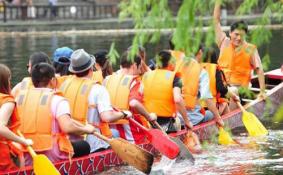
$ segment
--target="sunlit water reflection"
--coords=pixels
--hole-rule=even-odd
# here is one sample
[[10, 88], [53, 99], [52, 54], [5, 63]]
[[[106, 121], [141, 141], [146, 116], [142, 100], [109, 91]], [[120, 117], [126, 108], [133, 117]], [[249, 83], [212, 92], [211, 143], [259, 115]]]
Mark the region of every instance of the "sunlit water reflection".
[[[244, 134], [240, 134], [235, 138], [241, 142], [244, 145], [223, 146], [211, 143], [205, 145], [205, 151], [201, 154], [195, 156], [196, 160], [194, 165], [187, 161], [176, 162], [171, 165], [170, 162], [163, 161], [154, 163], [152, 175], [158, 174], [175, 175], [187, 175], [191, 174], [196, 175], [243, 175], [266, 174], [277, 174], [275, 175], [283, 174], [283, 131], [277, 130], [269, 130], [269, 136], [262, 138], [250, 139]], [[110, 174], [143, 174], [128, 166], [123, 166], [125, 167], [114, 168], [108, 171], [102, 173], [103, 175]]]

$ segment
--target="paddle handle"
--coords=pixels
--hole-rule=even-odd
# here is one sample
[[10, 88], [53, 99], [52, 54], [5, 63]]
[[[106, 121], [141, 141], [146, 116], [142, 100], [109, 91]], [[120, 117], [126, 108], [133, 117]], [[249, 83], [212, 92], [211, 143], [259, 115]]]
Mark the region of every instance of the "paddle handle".
[[94, 135], [99, 138], [109, 143], [109, 142], [112, 140], [107, 137], [103, 135], [96, 132], [93, 132], [93, 136]]
[[245, 109], [239, 101], [236, 102], [239, 108], [240, 108], [242, 112], [243, 112], [247, 111]]
[[[30, 153], [32, 157], [35, 157], [37, 154], [36, 153], [31, 146], [27, 146], [27, 149], [29, 153]], [[25, 138], [22, 133], [18, 130], [17, 129], [17, 133], [20, 137], [25, 139]]]
[[132, 118], [128, 118], [128, 120], [130, 120], [132, 122], [138, 127], [145, 132], [148, 132], [149, 130], [138, 122]]
[[156, 120], [152, 121], [152, 123], [160, 130], [165, 133], [165, 131], [163, 129]]

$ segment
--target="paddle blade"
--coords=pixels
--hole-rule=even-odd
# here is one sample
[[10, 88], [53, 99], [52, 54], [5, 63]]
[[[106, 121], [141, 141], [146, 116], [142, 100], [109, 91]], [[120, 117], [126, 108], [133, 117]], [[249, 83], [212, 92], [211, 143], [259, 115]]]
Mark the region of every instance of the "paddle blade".
[[150, 173], [154, 158], [153, 155], [141, 148], [134, 144], [130, 143], [127, 141], [123, 139], [120, 138], [110, 139], [109, 143], [114, 152], [125, 162], [139, 170], [145, 173], [145, 174], [149, 174]]
[[246, 111], [244, 112], [243, 113], [242, 119], [245, 126], [250, 136], [263, 136], [268, 134], [268, 132], [261, 122], [258, 119], [255, 115], [249, 112]]
[[190, 160], [193, 164], [195, 160], [192, 154], [191, 153], [181, 140], [177, 137], [171, 137], [171, 141], [172, 140], [178, 145], [180, 152], [178, 158], [179, 159], [183, 160], [184, 159]]
[[225, 131], [223, 127], [220, 127], [219, 130], [219, 135], [218, 140], [219, 144], [224, 145], [226, 145], [235, 144], [234, 140], [231, 138], [230, 134], [226, 131]]
[[60, 175], [59, 171], [56, 168], [48, 158], [44, 155], [37, 155], [33, 157], [33, 167], [35, 175]]
[[146, 132], [147, 138], [154, 147], [160, 152], [164, 155], [171, 159], [173, 159], [177, 157], [180, 151], [178, 145], [167, 137], [161, 130], [157, 129], [152, 129]]

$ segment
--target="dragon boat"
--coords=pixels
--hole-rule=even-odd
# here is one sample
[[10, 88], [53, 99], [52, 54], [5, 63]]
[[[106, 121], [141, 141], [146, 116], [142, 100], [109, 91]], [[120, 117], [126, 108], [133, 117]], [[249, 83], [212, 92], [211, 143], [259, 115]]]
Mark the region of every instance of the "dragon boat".
[[[72, 159], [72, 160], [63, 161], [54, 163], [54, 164], [61, 174], [68, 175], [85, 175], [98, 173], [108, 169], [112, 167], [124, 165], [121, 159], [111, 150], [111, 149], [91, 154], [87, 156]], [[242, 100], [245, 104], [244, 106], [247, 110], [252, 112], [261, 119], [263, 119], [263, 114], [267, 114], [268, 116], [272, 116], [276, 111], [283, 101], [283, 74], [280, 69], [276, 69], [269, 72], [265, 73], [266, 88], [267, 100], [262, 100], [250, 98], [243, 98]], [[217, 128], [214, 121], [210, 121], [196, 126], [193, 129], [198, 135], [201, 140], [205, 140], [210, 138], [212, 134], [219, 132]], [[232, 129], [243, 126], [242, 119], [242, 113], [240, 109], [237, 109], [227, 114], [222, 116], [226, 126]], [[3, 174], [14, 175], [27, 175], [34, 174], [32, 166], [28, 166], [20, 169], [16, 171], [6, 172]], [[159, 152], [149, 143], [145, 143], [140, 145], [144, 149], [155, 155]], [[256, 94], [260, 91], [258, 82], [256, 76], [251, 81], [252, 85], [250, 89], [252, 91]], [[185, 129], [176, 133], [172, 133], [171, 135], [183, 139], [186, 133]]]

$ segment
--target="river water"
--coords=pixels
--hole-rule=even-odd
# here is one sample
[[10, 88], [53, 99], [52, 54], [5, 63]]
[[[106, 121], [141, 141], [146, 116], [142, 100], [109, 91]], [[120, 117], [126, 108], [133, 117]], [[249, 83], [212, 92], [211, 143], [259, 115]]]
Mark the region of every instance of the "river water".
[[[240, 175], [247, 174], [251, 175], [258, 174], [270, 174], [283, 175], [283, 125], [278, 123], [268, 122], [267, 125], [270, 134], [266, 137], [262, 139], [249, 141], [244, 128], [240, 128], [233, 132], [237, 139], [246, 144], [245, 146], [231, 146], [227, 147], [221, 146], [215, 143], [204, 144], [205, 151], [199, 155], [195, 155], [196, 159], [195, 166], [186, 161], [175, 163], [170, 166], [166, 165], [155, 164], [153, 169], [163, 168], [154, 174], [182, 174], [217, 175], [236, 174]], [[26, 65], [30, 54], [36, 51], [43, 51], [51, 56], [53, 51], [59, 47], [68, 46], [74, 49], [83, 48], [87, 51], [92, 54], [101, 49], [108, 49], [113, 41], [116, 43], [116, 48], [120, 54], [131, 44], [132, 39], [132, 35], [110, 35], [97, 36], [85, 34], [76, 34], [64, 35], [52, 33], [45, 35], [35, 35], [23, 34], [25, 35], [10, 34], [6, 36], [0, 35], [0, 62], [9, 66], [13, 73], [12, 82], [13, 85], [27, 75]], [[259, 48], [260, 56], [269, 53], [271, 60], [269, 70], [277, 68], [283, 63], [283, 30], [272, 30], [273, 36], [269, 44]], [[168, 47], [167, 37], [162, 37], [162, 40], [157, 44], [146, 45], [148, 58], [151, 58], [160, 50]], [[114, 168], [101, 174], [142, 174], [133, 168], [128, 166]], [[250, 141], [253, 144], [248, 144]]]
[[[116, 49], [120, 54], [127, 49], [127, 47], [131, 45], [132, 39], [132, 35], [122, 35], [113, 33], [99, 36], [93, 35], [94, 31], [78, 34], [67, 34], [67, 30], [73, 31], [74, 29], [59, 28], [56, 30], [66, 30], [65, 34], [52, 32], [42, 35], [23, 33], [18, 34], [17, 32], [6, 35], [0, 35], [0, 62], [9, 66], [13, 73], [12, 82], [13, 85], [24, 77], [28, 75], [26, 68], [29, 56], [36, 51], [42, 51], [47, 53], [51, 57], [55, 49], [59, 47], [66, 46], [75, 49], [84, 48], [88, 52], [92, 54], [101, 49], [109, 49], [112, 42], [116, 42]], [[269, 52], [271, 60], [270, 69], [278, 68], [283, 62], [283, 56], [282, 52], [283, 48], [283, 29], [273, 31], [273, 36], [269, 44], [266, 44], [258, 49], [262, 56]], [[168, 38], [164, 36], [158, 44], [149, 44], [145, 46], [147, 51], [147, 57], [151, 58], [162, 49], [169, 49]]]

